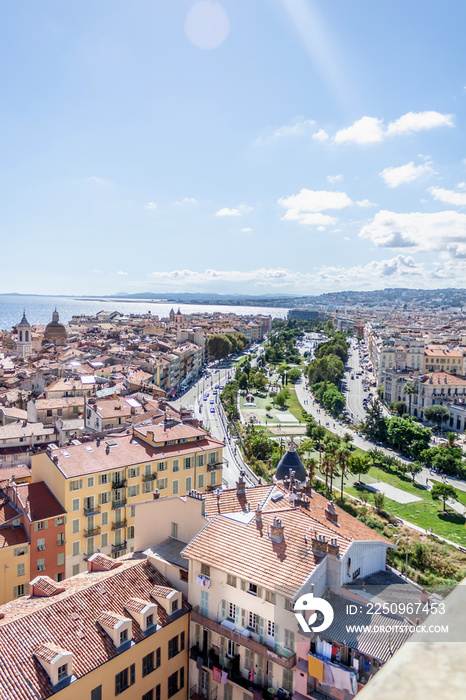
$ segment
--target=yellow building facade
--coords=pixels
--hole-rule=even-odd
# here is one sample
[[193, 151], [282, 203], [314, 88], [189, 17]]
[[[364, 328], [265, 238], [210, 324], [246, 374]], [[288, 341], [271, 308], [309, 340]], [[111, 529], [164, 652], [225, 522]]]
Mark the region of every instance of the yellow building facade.
[[67, 513], [66, 530], [66, 578], [85, 570], [87, 558], [97, 551], [116, 558], [134, 550], [135, 524], [135, 507], [137, 503], [160, 497], [182, 495], [194, 490], [203, 492], [222, 487], [223, 444], [195, 425], [174, 422], [135, 428], [129, 433], [33, 455], [31, 469], [33, 482], [44, 481]]

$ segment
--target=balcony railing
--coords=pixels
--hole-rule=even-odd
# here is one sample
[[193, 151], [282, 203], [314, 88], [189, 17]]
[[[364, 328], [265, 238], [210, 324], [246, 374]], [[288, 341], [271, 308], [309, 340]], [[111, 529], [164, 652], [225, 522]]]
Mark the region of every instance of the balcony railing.
[[208, 471], [212, 471], [217, 469], [221, 469], [223, 464], [222, 462], [218, 462], [214, 463], [208, 463], [207, 465], [207, 469]]
[[114, 530], [115, 530], [126, 527], [127, 523], [127, 521], [125, 518], [124, 520], [112, 522], [111, 529]]
[[266, 659], [287, 669], [292, 669], [296, 664], [296, 654], [291, 652], [287, 656], [284, 649], [274, 649], [251, 638], [245, 636], [238, 631], [232, 630], [209, 618], [203, 615], [199, 611], [199, 605], [192, 609], [191, 616], [192, 621], [202, 624], [205, 627], [227, 638], [261, 656]]
[[98, 526], [93, 528], [88, 529], [84, 529], [84, 537], [91, 537], [97, 535], [101, 532], [101, 528], [102, 527]]
[[118, 481], [112, 481], [111, 488], [115, 490], [118, 489], [125, 488], [127, 483], [126, 479]]
[[153, 474], [143, 475], [143, 481], [146, 482], [155, 480], [157, 477], [157, 473], [151, 473]]
[[126, 499], [121, 499], [123, 500], [113, 501], [112, 502], [112, 509], [114, 509], [125, 506], [126, 504]]
[[97, 514], [101, 511], [101, 506], [99, 505], [93, 505], [90, 507], [84, 507], [83, 511], [85, 516], [88, 517]]
[[112, 553], [120, 552], [121, 551], [126, 550], [127, 546], [127, 542], [126, 541], [122, 541], [124, 542], [113, 544], [112, 545]]

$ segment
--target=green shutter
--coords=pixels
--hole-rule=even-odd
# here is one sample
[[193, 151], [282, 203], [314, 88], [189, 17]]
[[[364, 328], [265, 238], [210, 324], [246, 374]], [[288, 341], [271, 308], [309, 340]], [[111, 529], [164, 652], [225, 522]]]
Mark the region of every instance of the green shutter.
[[243, 580], [241, 580], [241, 590], [246, 591], [246, 582]]
[[257, 596], [262, 598], [263, 596], [263, 590], [262, 588], [258, 586], [257, 589]]
[[235, 624], [239, 624], [240, 609], [238, 605], [235, 605]]
[[241, 609], [241, 626], [244, 628], [246, 628], [246, 613], [245, 609]]
[[221, 611], [222, 619], [226, 619], [226, 602], [227, 601], [223, 600], [221, 602]]
[[258, 626], [259, 630], [260, 642], [262, 645], [264, 642], [264, 632], [265, 622], [263, 617], [259, 617], [259, 622]]

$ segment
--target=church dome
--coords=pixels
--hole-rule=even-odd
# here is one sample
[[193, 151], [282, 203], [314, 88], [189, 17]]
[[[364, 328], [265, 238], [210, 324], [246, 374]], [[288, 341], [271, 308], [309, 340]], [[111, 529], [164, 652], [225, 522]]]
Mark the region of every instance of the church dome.
[[46, 327], [44, 333], [44, 343], [53, 343], [56, 345], [66, 345], [67, 341], [67, 334], [64, 325], [59, 322], [59, 315], [57, 310], [55, 309], [52, 316], [52, 320]]
[[22, 326], [20, 327], [25, 327], [29, 328], [30, 326], [29, 322], [28, 322], [24, 310], [23, 315], [23, 316], [17, 327]]
[[277, 466], [275, 476], [278, 482], [290, 477], [291, 470], [294, 472], [294, 478], [301, 482], [305, 481], [307, 476], [305, 468], [295, 448], [294, 442], [291, 441], [288, 449], [283, 456]]

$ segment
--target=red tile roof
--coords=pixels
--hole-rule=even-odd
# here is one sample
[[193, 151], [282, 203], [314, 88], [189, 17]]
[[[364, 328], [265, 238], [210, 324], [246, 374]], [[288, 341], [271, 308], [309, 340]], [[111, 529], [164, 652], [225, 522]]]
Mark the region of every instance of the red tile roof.
[[16, 488], [22, 506], [32, 522], [44, 520], [49, 518], [61, 516], [67, 513], [44, 482], [37, 482], [18, 485]]

